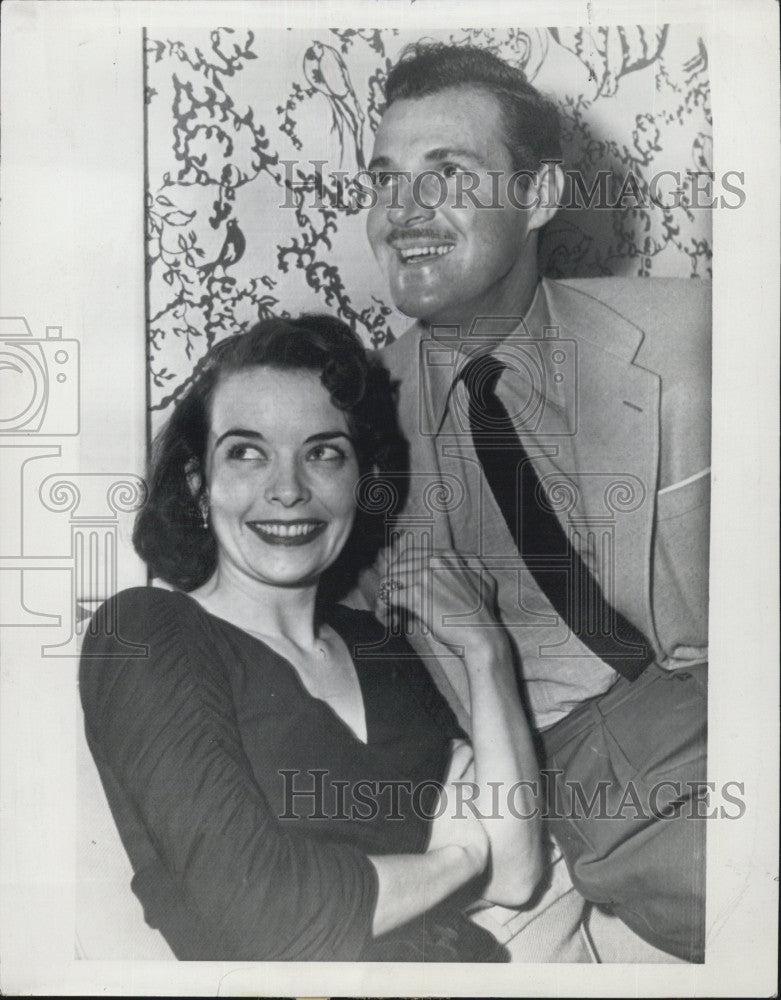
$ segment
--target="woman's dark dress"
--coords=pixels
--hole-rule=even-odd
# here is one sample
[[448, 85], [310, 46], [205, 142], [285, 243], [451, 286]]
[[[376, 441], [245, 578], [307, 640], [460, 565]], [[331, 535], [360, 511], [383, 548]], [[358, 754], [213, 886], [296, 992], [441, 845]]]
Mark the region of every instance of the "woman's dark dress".
[[178, 958], [204, 960], [299, 960], [503, 961], [507, 956], [492, 937], [465, 919], [453, 899], [376, 940], [370, 935], [378, 883], [369, 855], [424, 852], [430, 814], [436, 801], [436, 783], [444, 780], [452, 739], [465, 737], [421, 662], [402, 639], [388, 639], [372, 615], [336, 605], [327, 618], [351, 650], [364, 700], [368, 740], [364, 745], [326, 703], [308, 694], [293, 666], [258, 639], [206, 611], [187, 594], [137, 587], [106, 602], [93, 618], [83, 646], [80, 685], [88, 741], [134, 872], [132, 888], [144, 906], [146, 921], [160, 930]]

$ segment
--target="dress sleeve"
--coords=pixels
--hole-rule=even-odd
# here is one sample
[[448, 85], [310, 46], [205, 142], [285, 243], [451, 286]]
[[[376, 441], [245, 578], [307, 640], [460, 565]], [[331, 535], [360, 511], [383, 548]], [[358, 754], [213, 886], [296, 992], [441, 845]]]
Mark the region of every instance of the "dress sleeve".
[[[88, 737], [103, 779], [124, 797], [122, 815], [134, 813], [144, 827], [157, 856], [184, 901], [212, 937], [218, 958], [236, 960], [355, 960], [370, 937], [377, 892], [376, 872], [366, 856], [350, 845], [324, 841], [280, 829], [272, 809], [255, 782], [241, 744], [229, 686], [223, 670], [208, 659], [208, 645], [181, 606], [182, 597], [149, 587], [124, 592], [98, 610], [85, 639], [80, 674], [80, 689]], [[128, 642], [146, 646], [146, 655], [128, 653]]]

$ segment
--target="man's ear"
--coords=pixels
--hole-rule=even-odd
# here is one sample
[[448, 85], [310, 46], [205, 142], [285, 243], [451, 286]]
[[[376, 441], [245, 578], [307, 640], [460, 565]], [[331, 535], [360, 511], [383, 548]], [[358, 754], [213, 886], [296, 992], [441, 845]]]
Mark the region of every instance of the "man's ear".
[[528, 194], [529, 203], [531, 207], [528, 222], [528, 230], [538, 230], [550, 221], [556, 213], [562, 200], [565, 180], [560, 161], [550, 161], [542, 163], [530, 188]]

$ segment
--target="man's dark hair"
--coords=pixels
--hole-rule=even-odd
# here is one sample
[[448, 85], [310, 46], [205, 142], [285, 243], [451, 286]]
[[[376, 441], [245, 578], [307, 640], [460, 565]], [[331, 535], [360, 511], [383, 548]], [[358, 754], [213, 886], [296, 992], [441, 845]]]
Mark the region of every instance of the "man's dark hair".
[[515, 170], [537, 170], [542, 160], [561, 160], [560, 132], [558, 111], [552, 101], [544, 97], [529, 83], [521, 70], [513, 67], [489, 51], [473, 46], [461, 46], [419, 42], [407, 46], [387, 77], [385, 92], [386, 109], [398, 100], [417, 99], [452, 88], [474, 87], [494, 95], [500, 106], [506, 142]]
[[[380, 473], [403, 468], [406, 458], [405, 445], [397, 427], [393, 394], [387, 371], [376, 362], [369, 360], [360, 339], [342, 321], [326, 315], [306, 314], [297, 319], [274, 318], [257, 323], [248, 332], [226, 338], [212, 347], [199, 367], [193, 381], [153, 443], [148, 479], [148, 500], [135, 521], [133, 544], [153, 575], [187, 592], [203, 584], [213, 574], [217, 563], [217, 545], [212, 530], [203, 527], [200, 503], [208, 488], [203, 471], [211, 419], [211, 402], [222, 378], [255, 367], [318, 373], [335, 406], [343, 410], [354, 444], [361, 474], [377, 468]], [[356, 572], [372, 562], [383, 541], [384, 521], [359, 506], [352, 534], [335, 566], [330, 568], [330, 596], [339, 597], [351, 586]], [[194, 491], [193, 484], [200, 478], [200, 490]]]

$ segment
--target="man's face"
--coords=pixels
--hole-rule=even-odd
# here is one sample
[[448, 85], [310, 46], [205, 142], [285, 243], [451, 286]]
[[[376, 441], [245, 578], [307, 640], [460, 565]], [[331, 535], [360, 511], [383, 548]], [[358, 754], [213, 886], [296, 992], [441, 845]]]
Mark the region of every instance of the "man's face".
[[[530, 228], [522, 189], [516, 185], [515, 206], [507, 200], [507, 181], [514, 172], [510, 153], [504, 142], [500, 108], [493, 96], [477, 88], [451, 88], [422, 98], [397, 101], [385, 112], [377, 132], [370, 170], [374, 171], [377, 201], [368, 214], [367, 232], [374, 254], [387, 277], [394, 302], [403, 313], [432, 323], [470, 326], [474, 317], [517, 314], [519, 293], [536, 273], [536, 241]], [[479, 206], [464, 191], [473, 186]], [[411, 182], [402, 172], [411, 173]]]

